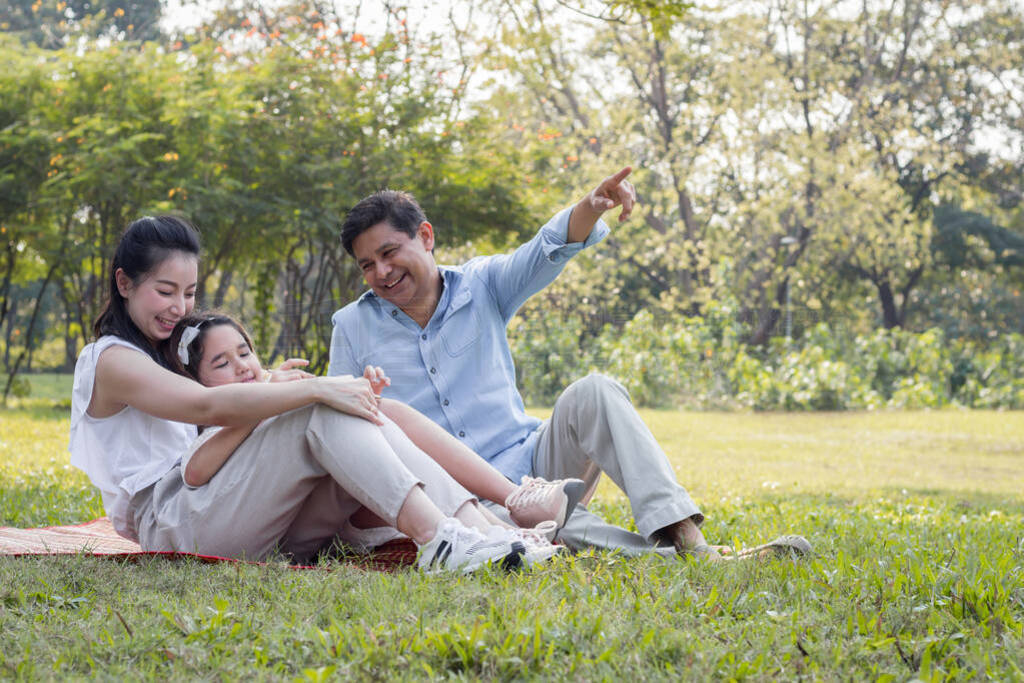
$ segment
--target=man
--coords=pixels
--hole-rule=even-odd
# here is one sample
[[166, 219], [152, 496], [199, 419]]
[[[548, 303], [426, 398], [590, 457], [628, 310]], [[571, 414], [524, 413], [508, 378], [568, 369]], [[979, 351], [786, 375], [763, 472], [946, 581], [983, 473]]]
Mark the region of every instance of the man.
[[434, 228], [410, 194], [386, 190], [365, 198], [348, 213], [342, 229], [342, 245], [356, 259], [371, 290], [334, 314], [329, 375], [361, 375], [368, 366], [382, 366], [392, 380], [384, 394], [413, 406], [465, 443], [514, 482], [525, 476], [584, 479], [591, 494], [604, 470], [629, 497], [639, 534], [608, 524], [579, 504], [558, 536], [573, 550], [588, 546], [619, 549], [628, 553], [697, 554], [718, 558], [718, 553], [707, 545], [699, 528], [704, 516], [675, 478], [668, 460], [633, 407], [623, 386], [605, 376], [591, 375], [570, 385], [557, 400], [550, 420], [543, 422], [527, 415], [515, 384], [515, 371], [505, 331], [510, 318], [527, 299], [553, 281], [570, 257], [603, 239], [610, 231], [600, 216], [621, 205], [620, 222], [629, 218], [636, 200], [627, 167], [605, 179], [574, 206], [557, 214], [530, 240], [510, 254], [474, 258], [460, 267], [438, 267], [433, 257]]

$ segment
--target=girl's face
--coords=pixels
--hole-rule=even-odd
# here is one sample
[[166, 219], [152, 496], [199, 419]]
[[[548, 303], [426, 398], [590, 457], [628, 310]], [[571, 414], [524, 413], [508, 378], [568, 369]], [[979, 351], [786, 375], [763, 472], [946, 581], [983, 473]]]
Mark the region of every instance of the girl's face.
[[126, 308], [131, 319], [147, 339], [155, 344], [168, 338], [179, 320], [193, 309], [195, 302], [195, 292], [197, 280], [197, 257], [181, 252], [174, 252], [147, 274], [138, 283], [134, 283], [120, 268], [115, 275], [119, 292], [126, 299]]
[[262, 370], [257, 355], [249, 347], [242, 335], [232, 325], [222, 324], [204, 329], [203, 346], [203, 355], [197, 369], [200, 383], [209, 387], [241, 382], [253, 382], [262, 379]]

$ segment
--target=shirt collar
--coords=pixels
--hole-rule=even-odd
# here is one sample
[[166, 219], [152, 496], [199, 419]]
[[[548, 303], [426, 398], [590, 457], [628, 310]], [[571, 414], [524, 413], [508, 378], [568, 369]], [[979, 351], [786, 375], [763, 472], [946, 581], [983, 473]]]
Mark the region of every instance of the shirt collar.
[[472, 299], [472, 292], [462, 270], [456, 267], [443, 266], [439, 267], [445, 284], [441, 299], [438, 307], [446, 312], [446, 316], [468, 304]]

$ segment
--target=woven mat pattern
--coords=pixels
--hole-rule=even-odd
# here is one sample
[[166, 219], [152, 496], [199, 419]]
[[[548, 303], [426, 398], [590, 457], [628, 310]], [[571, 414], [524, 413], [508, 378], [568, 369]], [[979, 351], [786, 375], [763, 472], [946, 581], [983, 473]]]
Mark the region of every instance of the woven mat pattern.
[[[206, 562], [239, 562], [235, 559], [189, 553], [143, 551], [139, 545], [117, 534], [108, 518], [104, 517], [83, 524], [26, 529], [11, 527], [0, 527], [0, 556], [46, 556], [78, 554], [119, 559], [129, 559], [153, 556], [164, 557], [169, 559], [190, 558]], [[392, 571], [414, 564], [416, 556], [416, 546], [409, 540], [391, 541], [367, 555], [347, 554], [336, 561], [378, 571]], [[314, 568], [295, 564], [296, 568]]]

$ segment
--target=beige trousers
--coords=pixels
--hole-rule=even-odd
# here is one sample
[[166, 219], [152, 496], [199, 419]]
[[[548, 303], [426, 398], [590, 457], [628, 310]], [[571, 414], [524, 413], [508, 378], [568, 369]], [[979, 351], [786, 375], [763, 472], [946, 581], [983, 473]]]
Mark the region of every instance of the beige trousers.
[[140, 543], [144, 550], [189, 552], [261, 560], [277, 550], [304, 561], [335, 538], [345, 539], [346, 522], [363, 505], [392, 527], [410, 490], [419, 484], [444, 515], [451, 516], [473, 496], [456, 482], [388, 419], [382, 427], [316, 404], [264, 420], [240, 446], [208, 483], [195, 489], [184, 486], [178, 465], [131, 500]]

